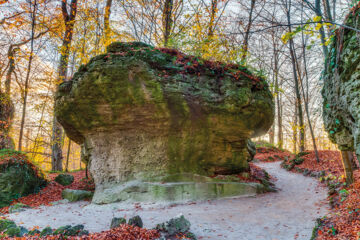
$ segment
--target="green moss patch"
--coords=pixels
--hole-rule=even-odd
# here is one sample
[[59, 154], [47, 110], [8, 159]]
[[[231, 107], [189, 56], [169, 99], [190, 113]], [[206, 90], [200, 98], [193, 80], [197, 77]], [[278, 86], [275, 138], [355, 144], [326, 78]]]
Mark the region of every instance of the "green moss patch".
[[4, 150], [0, 150], [0, 207], [8, 206], [13, 200], [27, 195], [39, 192], [47, 183], [41, 171], [32, 163], [28, 159], [23, 153], [6, 149], [2, 149]]

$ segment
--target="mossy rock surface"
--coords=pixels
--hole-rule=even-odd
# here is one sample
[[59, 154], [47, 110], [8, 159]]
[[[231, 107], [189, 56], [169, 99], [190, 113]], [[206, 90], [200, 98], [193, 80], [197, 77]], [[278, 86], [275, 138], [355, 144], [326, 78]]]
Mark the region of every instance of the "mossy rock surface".
[[112, 220], [110, 225], [110, 229], [112, 229], [118, 227], [123, 224], [126, 224], [126, 219], [121, 217], [121, 218], [114, 217]]
[[21, 212], [26, 210], [27, 209], [31, 208], [31, 207], [25, 204], [20, 203], [16, 203], [16, 204], [10, 206], [9, 211], [10, 214], [13, 213]]
[[[329, 134], [330, 139], [339, 146], [340, 150], [351, 151], [355, 151], [360, 161], [360, 40], [359, 35], [356, 31], [346, 28], [341, 27], [336, 31], [329, 49], [330, 51], [326, 68], [322, 77], [324, 82], [324, 86], [322, 91], [323, 99], [323, 117], [325, 128]], [[345, 19], [344, 24], [353, 28], [360, 29], [360, 4], [357, 4], [351, 11]]]
[[165, 239], [176, 239], [176, 236], [185, 236], [189, 239], [197, 240], [196, 236], [192, 233], [190, 231], [191, 224], [189, 220], [187, 219], [182, 215], [179, 216], [174, 218], [173, 218], [166, 222], [159, 224], [157, 224], [156, 229], [161, 232]]
[[138, 216], [131, 217], [128, 222], [129, 225], [136, 226], [142, 228], [143, 226], [143, 222], [140, 216], [136, 215]]
[[113, 188], [118, 189], [128, 182], [133, 181], [147, 182], [156, 177], [182, 173], [207, 176], [218, 174], [232, 174], [249, 171], [248, 160], [252, 159], [253, 151], [248, 151], [247, 143], [249, 138], [258, 136], [267, 132], [273, 122], [274, 108], [273, 98], [265, 80], [256, 76], [243, 66], [209, 61], [183, 54], [173, 49], [158, 49], [143, 43], [114, 43], [109, 46], [107, 53], [95, 57], [87, 64], [81, 67], [71, 80], [60, 85], [56, 95], [55, 114], [71, 139], [82, 145], [83, 160], [90, 163], [90, 170], [96, 184], [95, 199], [100, 199], [97, 195]]
[[8, 206], [15, 199], [35, 193], [39, 192], [47, 183], [43, 174], [36, 166], [29, 161], [27, 157], [23, 153], [6, 149], [2, 149], [4, 150], [0, 150], [0, 207]]
[[74, 181], [74, 176], [73, 176], [69, 174], [59, 174], [54, 180], [58, 183], [64, 186], [67, 186], [73, 183]]
[[64, 189], [62, 192], [62, 198], [65, 199], [69, 200], [70, 202], [74, 202], [78, 201], [91, 199], [93, 195], [93, 192], [82, 190], [76, 190], [68, 189]]
[[16, 225], [14, 221], [6, 219], [0, 219], [0, 232], [3, 232], [9, 228], [14, 227], [16, 227]]

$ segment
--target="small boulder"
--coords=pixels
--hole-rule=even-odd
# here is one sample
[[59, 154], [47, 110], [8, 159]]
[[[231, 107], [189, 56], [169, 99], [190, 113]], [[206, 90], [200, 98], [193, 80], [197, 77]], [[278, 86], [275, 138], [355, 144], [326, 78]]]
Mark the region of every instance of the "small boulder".
[[[76, 225], [67, 230], [65, 234], [63, 235], [68, 236], [80, 236], [81, 231], [82, 232], [87, 230], [84, 230], [84, 225]], [[85, 235], [86, 234], [81, 234], [81, 235]]]
[[39, 192], [42, 188], [46, 186], [47, 182], [42, 171], [35, 166], [28, 158], [24, 153], [12, 150], [6, 149], [0, 149], [0, 208], [10, 205], [13, 200], [31, 194]]
[[53, 235], [61, 235], [61, 234], [65, 235], [66, 232], [70, 229], [71, 229], [71, 225], [68, 225], [60, 227], [53, 232]]
[[72, 227], [71, 225], [68, 225], [60, 227], [54, 231], [52, 235], [59, 235], [67, 237], [68, 236], [77, 236], [88, 235], [89, 233], [88, 231], [84, 230], [84, 225], [77, 225]]
[[7, 219], [1, 219], [0, 222], [0, 232], [3, 232], [8, 229], [12, 227], [16, 227], [16, 226], [15, 222]]
[[69, 200], [65, 199], [60, 200], [56, 201], [50, 203], [50, 205], [55, 206], [56, 205], [65, 204], [69, 203]]
[[28, 229], [27, 229], [24, 227], [20, 226], [19, 229], [20, 227], [20, 235], [21, 237], [29, 233]]
[[190, 223], [182, 214], [181, 216], [177, 217], [171, 219], [165, 223], [158, 224], [156, 227], [157, 230], [167, 233], [168, 236], [173, 236], [177, 234], [183, 234], [189, 232], [191, 224]]
[[110, 228], [112, 229], [117, 227], [121, 225], [122, 224], [126, 224], [126, 219], [124, 218], [118, 218], [114, 217], [111, 222]]
[[53, 233], [53, 229], [52, 231], [51, 227], [47, 227], [43, 229], [40, 234], [40, 237], [49, 236], [47, 235], [52, 235]]
[[68, 189], [64, 189], [62, 192], [62, 198], [65, 199], [69, 200], [70, 202], [74, 202], [83, 200], [87, 199], [91, 199], [93, 195], [93, 192], [82, 190], [76, 190]]
[[309, 176], [311, 173], [312, 172], [308, 169], [304, 169], [303, 174], [305, 176]]
[[89, 231], [85, 230], [81, 230], [78, 234], [78, 236], [80, 236], [89, 235]]
[[9, 228], [4, 232], [6, 236], [11, 237], [21, 237], [21, 231], [20, 227], [14, 226]]
[[60, 174], [55, 178], [55, 182], [56, 182], [64, 186], [67, 186], [73, 183], [74, 181], [74, 176], [73, 176], [69, 174]]
[[135, 216], [129, 219], [128, 224], [131, 225], [136, 226], [141, 228], [143, 227], [143, 223], [141, 218], [139, 217], [141, 216], [136, 215], [138, 216]]
[[299, 157], [297, 158], [296, 158], [292, 161], [297, 165], [299, 165], [303, 163], [304, 162], [304, 158]]
[[25, 204], [21, 203], [17, 203], [14, 205], [10, 206], [9, 211], [9, 213], [15, 213], [24, 211], [30, 208], [31, 208], [31, 207]]
[[27, 235], [29, 236], [33, 236], [37, 234], [38, 234], [42, 233], [37, 229], [35, 229], [30, 231], [29, 231]]

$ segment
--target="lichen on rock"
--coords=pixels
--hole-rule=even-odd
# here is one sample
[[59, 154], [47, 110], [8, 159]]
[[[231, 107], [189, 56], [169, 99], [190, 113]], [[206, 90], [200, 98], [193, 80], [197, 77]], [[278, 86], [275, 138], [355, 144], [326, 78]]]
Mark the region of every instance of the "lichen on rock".
[[[322, 76], [324, 83], [322, 94], [324, 99], [323, 104], [323, 117], [325, 128], [329, 134], [330, 139], [339, 146], [340, 149], [346, 151], [355, 151], [360, 161], [360, 36], [358, 32], [348, 28], [341, 27], [335, 31], [334, 37], [330, 46], [330, 51], [326, 68]], [[360, 3], [351, 10], [345, 20], [344, 25], [349, 26], [356, 29], [360, 29]]]
[[[213, 183], [206, 176], [217, 174], [231, 174], [249, 170], [248, 159], [247, 140], [265, 133], [272, 126], [274, 110], [273, 100], [266, 81], [254, 75], [243, 66], [206, 61], [196, 57], [185, 55], [173, 49], [158, 49], [143, 43], [124, 43], [118, 42], [110, 45], [106, 54], [96, 56], [78, 70], [71, 81], [60, 84], [56, 97], [55, 114], [71, 139], [83, 146], [84, 155], [90, 161], [90, 169], [96, 185], [96, 189], [93, 201], [99, 203], [131, 199], [144, 199], [141, 193], [149, 192], [150, 199], [160, 199], [167, 198], [173, 188], [156, 185], [165, 179], [169, 182], [191, 182], [197, 178]], [[195, 192], [198, 187], [181, 186], [191, 192]], [[210, 196], [221, 195], [214, 184], [212, 188], [215, 193]], [[238, 194], [231, 185], [227, 194]], [[185, 199], [184, 192], [179, 190], [176, 194]], [[241, 191], [247, 188], [240, 187]]]

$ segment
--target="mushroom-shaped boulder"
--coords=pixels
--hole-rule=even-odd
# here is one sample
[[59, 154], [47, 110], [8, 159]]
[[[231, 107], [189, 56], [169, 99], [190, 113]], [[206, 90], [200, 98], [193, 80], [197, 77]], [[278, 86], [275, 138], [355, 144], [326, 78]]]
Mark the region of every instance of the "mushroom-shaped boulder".
[[265, 81], [239, 65], [206, 61], [196, 57], [185, 55], [173, 49], [158, 49], [140, 42], [124, 43], [112, 43], [105, 54], [94, 57], [87, 65], [81, 67], [71, 80], [60, 85], [57, 93], [55, 110], [56, 116], [70, 138], [83, 146], [90, 161], [90, 170], [95, 181], [96, 189], [93, 202], [104, 203], [124, 200], [145, 201], [168, 200], [172, 201], [215, 198], [213, 197], [238, 195], [256, 191], [257, 186], [241, 183], [221, 183], [208, 176], [240, 173], [249, 169], [248, 160], [247, 140], [265, 133], [272, 125], [274, 108], [272, 96]]

